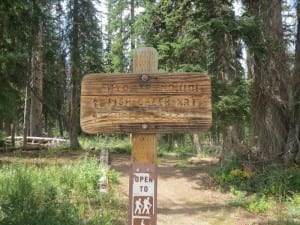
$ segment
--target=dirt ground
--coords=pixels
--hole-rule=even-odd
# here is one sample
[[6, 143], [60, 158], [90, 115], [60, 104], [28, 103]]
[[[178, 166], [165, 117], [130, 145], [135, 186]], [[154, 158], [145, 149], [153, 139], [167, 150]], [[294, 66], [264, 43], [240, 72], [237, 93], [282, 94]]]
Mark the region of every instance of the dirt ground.
[[[190, 165], [184, 168], [179, 169], [175, 165], [180, 161], [175, 157], [170, 156], [161, 160], [158, 166], [158, 212], [157, 217], [158, 225], [251, 225], [264, 225], [269, 224], [263, 216], [252, 214], [241, 208], [232, 206], [229, 203], [233, 196], [232, 194], [223, 192], [216, 190], [217, 186], [213, 184], [208, 173], [212, 168], [216, 166], [217, 162], [216, 158], [205, 158], [195, 165]], [[112, 157], [112, 168], [119, 172], [120, 176], [120, 184], [118, 187], [121, 198], [128, 202], [129, 168], [130, 156], [126, 155], [114, 154]]]
[[[267, 225], [272, 224], [263, 216], [252, 214], [241, 208], [230, 205], [230, 201], [235, 197], [229, 192], [222, 192], [217, 189], [218, 187], [212, 181], [209, 175], [209, 171], [217, 165], [217, 158], [204, 158], [197, 164], [192, 164], [182, 168], [175, 167], [181, 161], [172, 155], [159, 160], [158, 167], [158, 211], [157, 215], [158, 225]], [[38, 151], [16, 152], [10, 153], [0, 153], [0, 163], [7, 163], [21, 160], [42, 165], [56, 164], [59, 163], [64, 164], [84, 159], [85, 153], [79, 152], [53, 153], [53, 156], [48, 152]], [[117, 187], [116, 193], [123, 203], [127, 203], [129, 190], [129, 174], [130, 156], [125, 154], [112, 154], [111, 159], [111, 167], [119, 173], [120, 183]], [[92, 153], [96, 156], [98, 156], [98, 153]]]

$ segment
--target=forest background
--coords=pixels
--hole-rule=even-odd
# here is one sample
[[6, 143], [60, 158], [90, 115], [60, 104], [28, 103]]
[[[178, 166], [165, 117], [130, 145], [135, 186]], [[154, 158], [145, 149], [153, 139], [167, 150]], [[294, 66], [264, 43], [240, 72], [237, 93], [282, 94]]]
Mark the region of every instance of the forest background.
[[[213, 102], [213, 126], [207, 133], [200, 135], [181, 135], [169, 134], [160, 138], [169, 146], [190, 136], [196, 144], [206, 140], [211, 146], [222, 146], [220, 153], [221, 160], [237, 155], [247, 155], [265, 162], [279, 162], [291, 165], [300, 163], [300, 22], [300, 1], [267, 0], [243, 0], [239, 1], [223, 0], [205, 0], [201, 1], [183, 0], [109, 0], [105, 1], [89, 0], [2, 0], [0, 4], [0, 131], [2, 138], [9, 135], [38, 136], [61, 136], [70, 138], [70, 149], [76, 149], [80, 147], [78, 136], [82, 134], [79, 124], [80, 83], [84, 74], [95, 72], [131, 72], [132, 50], [140, 46], [151, 46], [157, 49], [159, 56], [159, 71], [174, 72], [178, 71], [193, 72], [205, 72], [212, 78]], [[237, 3], [241, 6], [238, 13], [235, 7]]]

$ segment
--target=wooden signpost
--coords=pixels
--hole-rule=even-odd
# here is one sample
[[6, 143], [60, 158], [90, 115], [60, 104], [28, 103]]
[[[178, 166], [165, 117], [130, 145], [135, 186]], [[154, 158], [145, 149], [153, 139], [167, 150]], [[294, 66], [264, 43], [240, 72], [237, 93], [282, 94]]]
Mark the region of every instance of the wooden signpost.
[[157, 168], [156, 135], [162, 133], [182, 133], [206, 131], [211, 125], [212, 118], [211, 111], [211, 85], [209, 76], [199, 73], [157, 73], [158, 61], [157, 51], [153, 48], [139, 48], [134, 51], [133, 74], [89, 74], [83, 78], [81, 90], [81, 126], [84, 132], [93, 134], [100, 133], [132, 133], [132, 159], [130, 176], [129, 219], [129, 225], [156, 225], [157, 191]]
[[88, 133], [168, 133], [180, 132], [181, 133], [194, 131], [197, 132], [209, 128], [211, 121], [210, 110], [210, 81], [208, 77], [199, 73], [175, 73], [173, 74], [141, 72], [132, 74], [89, 74], [83, 78], [81, 100], [82, 107], [81, 116], [81, 126], [84, 131]]

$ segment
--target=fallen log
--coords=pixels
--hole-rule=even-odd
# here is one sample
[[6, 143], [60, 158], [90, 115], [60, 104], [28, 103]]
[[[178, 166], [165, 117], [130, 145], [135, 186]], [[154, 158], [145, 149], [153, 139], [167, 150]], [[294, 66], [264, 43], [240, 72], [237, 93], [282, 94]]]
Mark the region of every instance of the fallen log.
[[[69, 139], [59, 138], [41, 137], [28, 136], [26, 139], [27, 145], [26, 149], [32, 149], [30, 150], [39, 149], [44, 149], [66, 143], [66, 144], [69, 143]], [[16, 136], [14, 140], [18, 143], [17, 146], [23, 146], [23, 136]], [[7, 137], [5, 143], [6, 143], [6, 147], [11, 146], [11, 136]]]
[[10, 151], [17, 150], [21, 149], [21, 147], [7, 146], [5, 147], [0, 147], [0, 151], [2, 152], [3, 151]]

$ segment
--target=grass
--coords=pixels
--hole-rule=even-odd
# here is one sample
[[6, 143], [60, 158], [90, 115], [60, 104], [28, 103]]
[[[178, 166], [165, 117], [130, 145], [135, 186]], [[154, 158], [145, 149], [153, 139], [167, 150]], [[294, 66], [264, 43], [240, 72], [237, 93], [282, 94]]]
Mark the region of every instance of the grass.
[[249, 211], [255, 213], [273, 213], [275, 218], [276, 216], [278, 221], [270, 224], [299, 224], [300, 220], [300, 168], [285, 168], [278, 165], [277, 166], [271, 165], [267, 167], [257, 167], [250, 169], [242, 165], [241, 161], [237, 158], [228, 161], [226, 165], [218, 168], [212, 172], [212, 175], [215, 180], [221, 187], [231, 191], [236, 196], [231, 200], [230, 204], [234, 206], [240, 206], [245, 208]]
[[4, 132], [0, 131], [0, 147], [3, 147], [5, 143], [6, 134]]
[[182, 161], [184, 160], [180, 161], [179, 162], [175, 164], [175, 168], [180, 169], [185, 169], [189, 167], [188, 162], [186, 161]]
[[113, 136], [97, 136], [89, 137], [81, 136], [79, 140], [82, 147], [87, 150], [94, 149], [101, 149], [105, 147], [109, 149], [111, 153], [112, 152], [123, 153], [130, 154], [131, 149], [131, 145], [130, 141], [129, 136], [125, 136], [121, 138], [115, 135]]
[[[2, 164], [0, 171], [0, 225], [78, 225], [82, 224], [91, 225], [121, 225], [125, 221], [120, 221], [116, 218], [124, 218], [125, 206], [114, 197], [113, 192], [104, 195], [99, 193], [98, 186], [98, 181], [100, 176], [101, 166], [95, 158], [86, 157], [83, 161], [73, 162], [75, 163], [45, 165], [28, 163], [20, 161], [12, 163]], [[112, 184], [118, 182], [116, 171], [109, 171], [109, 178]]]

